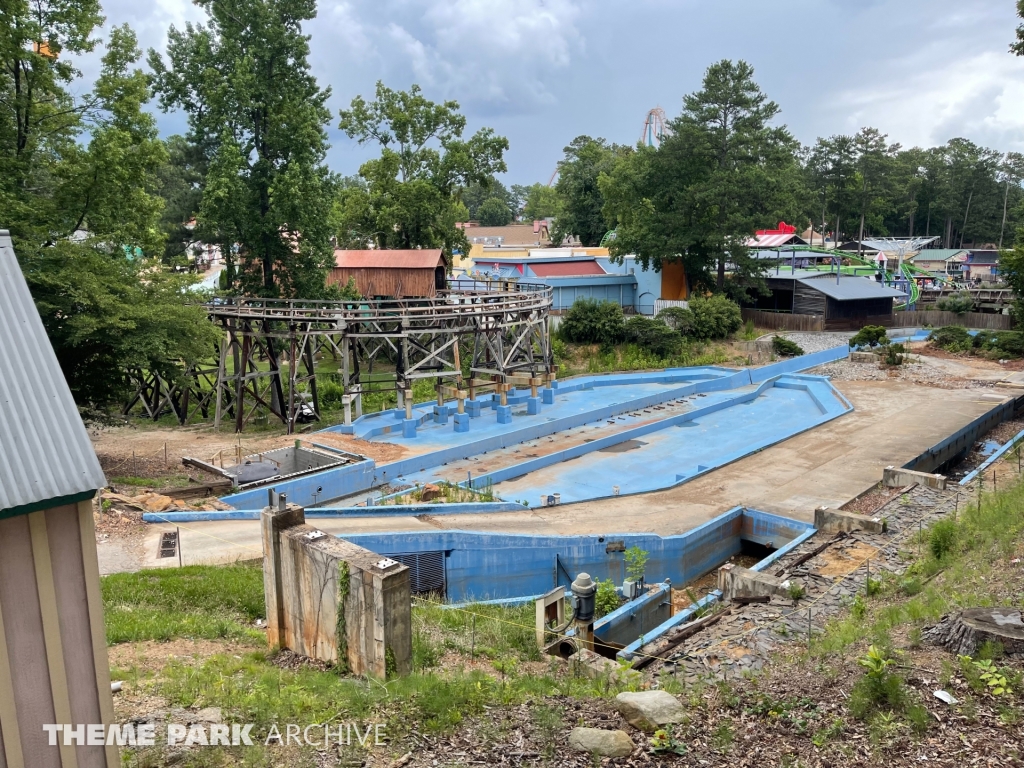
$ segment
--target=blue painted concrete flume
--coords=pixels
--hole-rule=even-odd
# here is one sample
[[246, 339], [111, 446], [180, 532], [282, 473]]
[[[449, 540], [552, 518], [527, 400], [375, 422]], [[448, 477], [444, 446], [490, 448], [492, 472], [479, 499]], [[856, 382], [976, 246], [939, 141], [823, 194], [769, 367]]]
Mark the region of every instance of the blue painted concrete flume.
[[[808, 415], [825, 407], [832, 418], [853, 409], [846, 400], [823, 379], [811, 377], [822, 384], [807, 384], [807, 377], [779, 378], [847, 355], [845, 346], [785, 360], [760, 368], [740, 370], [714, 367], [672, 369], [656, 372], [579, 377], [557, 383], [551, 404], [544, 405], [538, 413], [529, 413], [527, 404], [514, 405], [512, 423], [499, 423], [494, 409], [482, 408], [482, 416], [470, 420], [470, 432], [456, 432], [453, 425], [440, 425], [433, 420], [434, 402], [415, 406], [423, 422], [415, 437], [405, 438], [394, 432], [370, 438], [427, 450], [419, 455], [380, 466], [369, 460], [329, 471], [308, 475], [274, 485], [275, 492], [286, 493], [291, 501], [306, 506], [329, 505], [331, 500], [354, 497], [386, 484], [477, 455], [496, 451], [586, 425], [601, 425], [611, 418], [628, 426], [633, 414], [687, 398], [693, 403], [710, 406], [723, 399], [732, 402], [768, 388], [753, 389], [771, 380], [776, 391], [791, 386], [801, 387], [817, 408], [807, 410]], [[816, 417], [792, 432], [778, 431], [773, 438], [745, 451], [739, 446], [719, 462], [699, 461], [688, 471], [673, 472], [662, 487], [686, 481], [702, 473], [825, 421]], [[258, 509], [266, 504], [266, 487], [222, 498], [237, 509]], [[353, 427], [367, 435], [382, 425], [400, 425], [393, 412], [363, 416]], [[635, 438], [621, 434], [608, 436], [609, 445]], [[527, 393], [515, 394], [509, 402], [528, 399]], [[610, 488], [588, 497], [595, 498], [610, 494]], [[515, 474], [504, 474], [504, 480], [523, 474], [522, 468]], [[609, 446], [595, 444], [589, 454]], [[344, 427], [332, 427], [324, 431], [349, 431]], [[540, 494], [526, 499], [533, 506]]]

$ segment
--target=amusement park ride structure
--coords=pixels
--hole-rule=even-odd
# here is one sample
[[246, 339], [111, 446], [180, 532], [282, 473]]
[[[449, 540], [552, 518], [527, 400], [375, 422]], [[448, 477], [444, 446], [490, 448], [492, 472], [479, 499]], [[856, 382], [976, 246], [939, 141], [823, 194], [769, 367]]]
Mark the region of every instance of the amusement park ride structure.
[[398, 407], [412, 417], [413, 384], [420, 379], [432, 379], [440, 407], [446, 398], [458, 401], [458, 413], [464, 412], [464, 401], [494, 391], [504, 406], [507, 392], [518, 385], [533, 388], [551, 384], [556, 374], [550, 343], [548, 317], [552, 304], [551, 287], [503, 281], [455, 280], [435, 297], [346, 301], [314, 301], [235, 298], [206, 304], [210, 318], [226, 332], [218, 350], [217, 366], [190, 369], [188, 385], [175, 385], [151, 376], [138, 379], [139, 389], [129, 408], [141, 400], [145, 411], [155, 419], [169, 406], [183, 424], [201, 410], [205, 417], [213, 409], [215, 428], [229, 417], [239, 433], [257, 415], [277, 417], [291, 433], [299, 422], [321, 418], [321, 406], [317, 384], [318, 359], [328, 356], [338, 361], [345, 425], [362, 414], [365, 393], [396, 391]]

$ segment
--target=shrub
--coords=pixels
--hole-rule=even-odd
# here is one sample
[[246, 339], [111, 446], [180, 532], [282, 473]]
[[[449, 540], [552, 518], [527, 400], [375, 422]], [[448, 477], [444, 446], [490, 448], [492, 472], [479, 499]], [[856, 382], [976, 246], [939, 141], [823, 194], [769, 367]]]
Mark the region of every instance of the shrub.
[[595, 598], [595, 605], [596, 617], [600, 618], [617, 609], [620, 604], [620, 599], [615, 586], [611, 579], [606, 579], [597, 583], [597, 590]]
[[972, 347], [974, 342], [971, 336], [965, 328], [958, 326], [948, 326], [934, 331], [929, 335], [928, 340], [935, 346], [941, 349], [952, 352], [964, 352], [969, 351]]
[[885, 352], [884, 361], [886, 365], [895, 366], [903, 365], [905, 348], [902, 344], [897, 343], [885, 346]]
[[865, 668], [865, 675], [856, 682], [852, 688], [849, 705], [852, 715], [863, 719], [876, 710], [883, 709], [902, 711], [908, 701], [903, 679], [899, 676], [888, 671], [893, 662], [882, 650], [872, 645], [866, 654], [858, 659], [858, 664]]
[[874, 347], [887, 342], [886, 328], [880, 326], [865, 326], [849, 340], [849, 347], [858, 347], [863, 346]]
[[684, 336], [690, 333], [694, 324], [694, 314], [690, 309], [681, 307], [669, 307], [658, 313], [657, 318], [661, 320], [669, 327], [677, 331]]
[[682, 343], [682, 338], [679, 333], [668, 326], [661, 320], [648, 318], [641, 316], [634, 316], [625, 322], [625, 336], [626, 340], [634, 343], [643, 349], [661, 357], [668, 357], [678, 353]]
[[991, 353], [987, 356], [998, 358], [1018, 358], [1024, 356], [1024, 335], [1019, 331], [1009, 331], [987, 332], [983, 331], [976, 334], [973, 339], [973, 347]]
[[940, 300], [937, 304], [937, 308], [942, 311], [948, 311], [960, 315], [973, 311], [974, 307], [974, 301], [969, 293], [961, 293], [954, 296]]
[[626, 550], [624, 554], [627, 577], [634, 582], [642, 581], [645, 575], [646, 564], [649, 559], [649, 553], [638, 546], [634, 545]]
[[621, 306], [617, 303], [586, 298], [580, 298], [575, 301], [563, 318], [559, 330], [559, 334], [563, 340], [572, 343], [591, 343], [616, 344], [623, 340], [625, 324]]
[[958, 535], [957, 523], [950, 519], [942, 519], [932, 525], [929, 536], [929, 548], [935, 559], [940, 560], [954, 549]]
[[773, 338], [772, 344], [773, 352], [777, 355], [784, 357], [799, 356], [804, 354], [804, 350], [794, 342], [781, 336], [776, 335]]
[[740, 306], [721, 294], [706, 298], [700, 296], [689, 301], [689, 309], [693, 316], [693, 325], [688, 335], [700, 341], [725, 338], [734, 333], [743, 325]]

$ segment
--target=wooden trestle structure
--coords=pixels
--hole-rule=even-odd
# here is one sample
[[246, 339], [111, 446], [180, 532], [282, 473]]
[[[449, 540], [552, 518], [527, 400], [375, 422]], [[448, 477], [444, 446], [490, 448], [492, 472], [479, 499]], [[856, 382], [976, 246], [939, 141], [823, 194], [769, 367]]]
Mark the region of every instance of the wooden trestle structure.
[[[323, 352], [339, 360], [345, 424], [362, 415], [363, 394], [396, 390], [398, 405], [411, 417], [413, 383], [420, 379], [433, 379], [439, 406], [447, 398], [458, 399], [461, 413], [464, 401], [487, 391], [503, 394], [516, 385], [535, 387], [550, 383], [555, 374], [547, 320], [552, 304], [551, 287], [503, 281], [456, 280], [435, 297], [395, 300], [325, 301], [234, 299], [207, 304], [210, 317], [225, 330], [213, 385], [202, 405], [214, 404], [216, 426], [231, 417], [238, 432], [258, 414], [269, 414], [281, 420], [291, 433], [309, 408], [320, 419], [320, 401], [317, 390], [316, 359]], [[470, 354], [469, 377], [464, 378], [462, 355]]]

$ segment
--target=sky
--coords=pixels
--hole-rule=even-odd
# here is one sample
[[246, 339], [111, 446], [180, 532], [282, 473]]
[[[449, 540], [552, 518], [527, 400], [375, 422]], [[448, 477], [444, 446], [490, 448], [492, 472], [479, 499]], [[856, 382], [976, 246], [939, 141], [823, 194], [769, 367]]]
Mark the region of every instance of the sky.
[[[822, 136], [854, 132], [870, 124], [905, 146], [934, 146], [958, 135], [1001, 151], [1024, 151], [1024, 60], [1007, 53], [1018, 22], [1012, 0], [583, 0], [320, 0], [316, 19], [305, 26], [311, 38], [311, 66], [321, 86], [330, 86], [334, 115], [357, 95], [371, 97], [377, 80], [399, 90], [417, 82], [430, 100], [458, 100], [468, 121], [468, 133], [487, 125], [510, 140], [505, 184], [548, 182], [566, 144], [581, 133], [631, 145], [640, 138], [647, 110], [660, 105], [670, 118], [679, 114], [683, 95], [698, 90], [706, 67], [723, 58], [748, 60], [763, 91], [782, 107], [780, 118], [805, 145]], [[105, 0], [107, 25], [130, 23], [144, 48], [164, 49], [167, 27], [204, 19], [204, 13], [188, 0]], [[376, 151], [358, 145], [338, 130], [336, 117], [330, 128], [329, 164], [336, 172], [351, 175]], [[183, 116], [159, 113], [160, 130], [166, 135], [186, 130]], [[96, 71], [95, 56], [82, 66], [89, 79]]]

